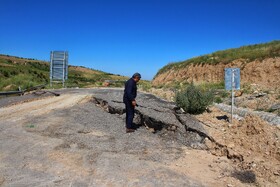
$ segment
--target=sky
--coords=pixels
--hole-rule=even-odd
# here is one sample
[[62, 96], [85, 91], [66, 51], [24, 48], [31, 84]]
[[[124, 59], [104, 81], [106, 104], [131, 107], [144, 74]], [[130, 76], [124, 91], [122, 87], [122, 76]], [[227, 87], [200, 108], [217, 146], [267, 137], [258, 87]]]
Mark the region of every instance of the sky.
[[50, 51], [62, 50], [69, 52], [69, 65], [82, 66], [115, 74], [130, 76], [136, 72], [141, 73], [142, 79], [151, 80], [156, 74], [158, 70], [169, 63], [181, 61], [222, 50], [253, 44], [269, 42], [280, 39], [280, 0], [0, 0], [0, 54], [4, 54], [34, 59], [50, 61]]

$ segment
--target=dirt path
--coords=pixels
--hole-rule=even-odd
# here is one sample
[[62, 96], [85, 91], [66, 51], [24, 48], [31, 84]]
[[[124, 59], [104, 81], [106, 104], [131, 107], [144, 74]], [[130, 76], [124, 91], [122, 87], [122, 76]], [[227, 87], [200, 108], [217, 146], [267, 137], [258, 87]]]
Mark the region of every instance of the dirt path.
[[[7, 186], [135, 186], [256, 186], [258, 183], [247, 183], [232, 175], [236, 170], [235, 164], [224, 156], [214, 156], [211, 152], [191, 149], [174, 140], [164, 138], [164, 134], [153, 134], [142, 126], [133, 134], [125, 134], [124, 129], [124, 115], [110, 114], [91, 102], [91, 98], [97, 94], [105, 95], [106, 91], [94, 90], [90, 91], [72, 94], [63, 94], [58, 97], [50, 97], [0, 108], [0, 186]], [[259, 185], [277, 186], [276, 183], [265, 181]], [[119, 97], [119, 91], [114, 94]], [[148, 100], [144, 94], [143, 100]]]
[[9, 106], [4, 108], [0, 108], [0, 120], [6, 120], [6, 119], [18, 121], [21, 120], [36, 116], [38, 116], [46, 114], [55, 109], [67, 108], [75, 105], [80, 102], [83, 102], [83, 100], [89, 97], [86, 95], [82, 95], [64, 94], [66, 95], [62, 95], [59, 97], [52, 97], [44, 98], [31, 102], [24, 102], [20, 104]]

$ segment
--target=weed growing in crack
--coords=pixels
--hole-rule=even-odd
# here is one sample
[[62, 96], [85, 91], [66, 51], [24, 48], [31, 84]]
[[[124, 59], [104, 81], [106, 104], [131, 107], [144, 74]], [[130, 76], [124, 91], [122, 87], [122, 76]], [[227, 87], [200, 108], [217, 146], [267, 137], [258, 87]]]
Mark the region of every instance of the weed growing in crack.
[[27, 124], [26, 127], [29, 128], [34, 128], [36, 126], [32, 124]]

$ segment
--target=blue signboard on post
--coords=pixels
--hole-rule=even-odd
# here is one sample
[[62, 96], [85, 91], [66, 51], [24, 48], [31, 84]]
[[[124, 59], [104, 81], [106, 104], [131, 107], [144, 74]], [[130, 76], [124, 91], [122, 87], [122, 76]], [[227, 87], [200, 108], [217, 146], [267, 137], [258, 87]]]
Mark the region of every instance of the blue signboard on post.
[[235, 90], [239, 90], [240, 88], [240, 68], [225, 68], [225, 88], [226, 90], [230, 90], [234, 89]]
[[231, 90], [231, 96], [232, 100], [231, 107], [231, 123], [233, 123], [233, 118], [234, 100], [234, 90], [239, 90], [240, 88], [240, 68], [225, 68], [225, 89], [227, 90]]

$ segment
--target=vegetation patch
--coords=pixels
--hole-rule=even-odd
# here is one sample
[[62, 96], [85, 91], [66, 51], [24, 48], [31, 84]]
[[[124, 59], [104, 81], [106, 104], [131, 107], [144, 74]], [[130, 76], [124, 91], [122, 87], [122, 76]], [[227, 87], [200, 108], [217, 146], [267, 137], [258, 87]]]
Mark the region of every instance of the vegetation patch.
[[177, 105], [185, 110], [185, 112], [192, 114], [200, 114], [204, 112], [207, 108], [207, 107], [213, 103], [214, 97], [213, 93], [211, 90], [207, 90], [207, 91], [200, 88], [192, 83], [184, 90], [180, 91], [176, 94], [175, 100]]
[[[42, 61], [34, 59], [27, 59], [25, 58], [6, 55], [0, 55], [0, 91], [12, 91], [20, 89], [26, 89], [38, 85], [47, 84], [49, 89], [49, 73], [50, 69], [49, 62]], [[104, 86], [104, 82], [108, 81], [111, 83], [106, 85], [112, 87], [121, 87], [124, 85], [124, 81], [129, 78], [122, 76], [104, 72], [97, 70], [87, 68], [80, 66], [73, 66], [69, 65], [68, 74], [68, 79], [65, 83], [66, 87], [78, 87], [83, 88]], [[63, 84], [57, 83], [59, 84], [54, 83], [52, 88], [61, 88]]]

